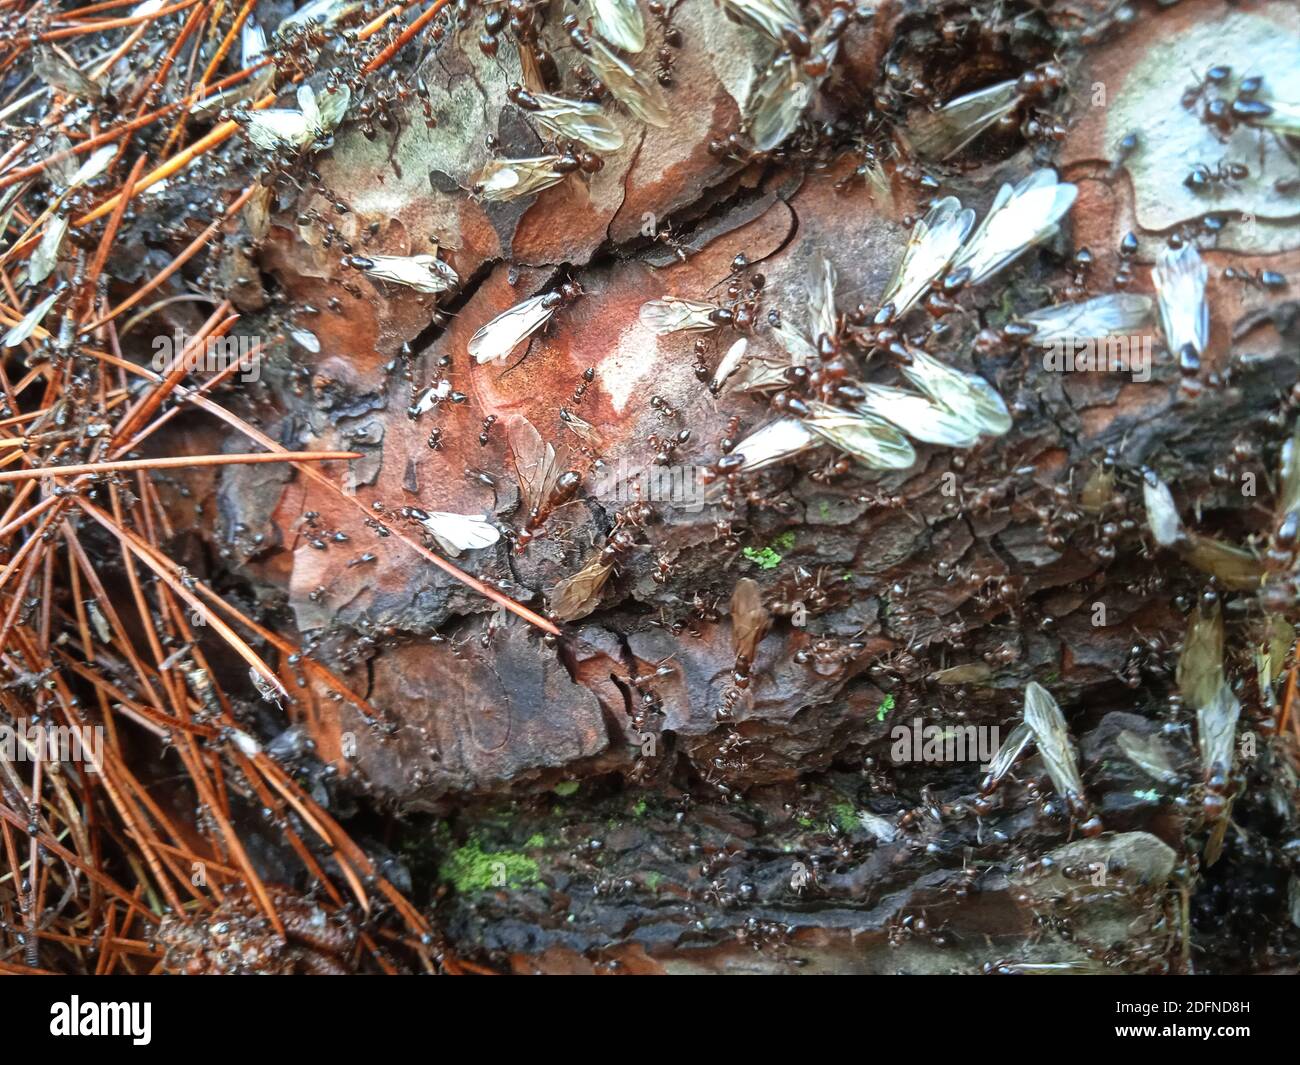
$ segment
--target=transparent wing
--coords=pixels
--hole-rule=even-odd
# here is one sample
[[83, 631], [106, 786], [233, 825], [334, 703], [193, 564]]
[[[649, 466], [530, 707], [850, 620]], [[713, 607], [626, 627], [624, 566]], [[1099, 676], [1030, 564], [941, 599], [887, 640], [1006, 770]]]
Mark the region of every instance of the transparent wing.
[[776, 43], [782, 43], [782, 28], [787, 25], [802, 27], [803, 19], [796, 3], [792, 0], [723, 0], [723, 11], [735, 21], [746, 23], [764, 33]]
[[323, 136], [329, 134], [342, 122], [351, 101], [351, 89], [345, 84], [341, 84], [336, 88], [327, 90], [316, 100], [318, 108], [314, 129], [317, 136]]
[[1009, 771], [1032, 739], [1032, 730], [1023, 720], [1012, 729], [990, 762], [985, 786], [989, 788], [998, 783]]
[[472, 336], [468, 344], [468, 352], [480, 364], [494, 361], [504, 358], [520, 344], [545, 325], [558, 307], [558, 303], [546, 293], [525, 300], [492, 319]]
[[1119, 733], [1116, 739], [1117, 744], [1126, 757], [1151, 777], [1164, 783], [1176, 783], [1179, 777], [1173, 769], [1163, 743], [1155, 736], [1142, 736], [1126, 730]]
[[483, 516], [434, 511], [427, 514], [422, 523], [441, 545], [452, 554], [457, 554], [461, 551], [486, 548], [500, 541], [500, 531]]
[[635, 0], [590, 0], [593, 21], [599, 35], [616, 47], [632, 53], [638, 53], [645, 49], [646, 37], [644, 20]]
[[1041, 685], [1031, 681], [1025, 689], [1024, 722], [1031, 730], [1040, 755], [1056, 790], [1065, 798], [1084, 798], [1084, 788], [1079, 775], [1067, 724], [1055, 699]]
[[1271, 98], [1261, 101], [1268, 104], [1272, 112], [1266, 116], [1253, 119], [1252, 124], [1280, 131], [1295, 136], [1300, 136], [1300, 104]]
[[278, 25], [275, 33], [280, 34], [293, 25], [305, 25], [311, 23], [332, 24], [349, 12], [362, 5], [354, 0], [312, 0], [308, 4], [284, 18]]
[[913, 438], [922, 442], [956, 448], [972, 448], [978, 441], [980, 432], [967, 421], [945, 409], [934, 404], [924, 396], [884, 386], [870, 386], [867, 390], [867, 398], [857, 409], [889, 422]]
[[556, 155], [510, 160], [493, 160], [487, 164], [475, 179], [474, 191], [484, 201], [505, 202], [538, 192], [557, 184], [567, 175], [556, 170], [555, 166], [563, 157]]
[[602, 436], [596, 428], [584, 419], [567, 408], [561, 408], [559, 416], [563, 424], [584, 442], [599, 450], [604, 447], [604, 441]]
[[602, 560], [602, 552], [596, 551], [578, 572], [558, 582], [551, 593], [551, 610], [555, 617], [562, 621], [572, 621], [591, 613], [598, 603], [603, 589], [613, 571], [613, 564]]
[[1078, 191], [1074, 185], [1057, 181], [1055, 172], [1048, 167], [1033, 173], [1012, 189], [1004, 184], [988, 214], [953, 262], [953, 270], [968, 267], [972, 273], [968, 284], [973, 285], [985, 280], [1020, 256], [1026, 249], [1054, 234], [1060, 221], [1073, 203]]
[[966, 94], [951, 101], [939, 109], [913, 117], [908, 124], [906, 136], [917, 155], [924, 159], [938, 161], [952, 156], [1014, 109], [1019, 98], [1015, 79]]
[[1300, 419], [1293, 427], [1292, 434], [1283, 444], [1280, 455], [1279, 468], [1279, 484], [1277, 511], [1279, 518], [1283, 517], [1300, 506]]
[[573, 100], [544, 93], [534, 93], [534, 97], [540, 105], [540, 109], [531, 113], [539, 122], [556, 136], [579, 141], [595, 152], [615, 152], [623, 146], [624, 140], [622, 133], [597, 104]]
[[1144, 502], [1148, 525], [1158, 545], [1166, 547], [1174, 545], [1183, 538], [1182, 522], [1168, 486], [1151, 472], [1146, 473], [1143, 485]]
[[1190, 706], [1199, 710], [1213, 701], [1225, 682], [1223, 661], [1224, 651], [1224, 632], [1221, 612], [1216, 604], [1212, 609], [1205, 611], [1198, 609], [1192, 612], [1184, 645], [1177, 664], [1175, 677], [1179, 690]]
[[748, 341], [742, 337], [732, 344], [718, 364], [711, 379], [710, 387], [715, 393], [719, 391], [724, 383], [734, 374], [739, 367], [748, 349]]
[[296, 95], [300, 110], [308, 127], [313, 133], [321, 128], [321, 117], [313, 88], [308, 84], [303, 83], [298, 89]]
[[75, 188], [93, 179], [103, 173], [117, 153], [117, 145], [106, 145], [93, 153], [82, 164], [72, 176], [68, 184], [71, 188]]
[[964, 208], [956, 197], [945, 197], [934, 204], [923, 219], [919, 220], [914, 227], [900, 263], [879, 302], [883, 305], [893, 303], [896, 317], [901, 317], [937, 277], [942, 274], [974, 225], [975, 212]]
[[809, 76], [800, 64], [786, 54], [781, 54], [770, 66], [767, 73], [755, 88], [746, 107], [748, 129], [757, 149], [761, 151], [771, 151], [793, 133], [822, 79]]
[[1062, 304], [1046, 308], [1024, 315], [1020, 320], [1035, 327], [1034, 342], [1048, 343], [1070, 339], [1091, 339], [1128, 334], [1145, 324], [1149, 319], [1153, 304], [1148, 297], [1134, 294], [1114, 293], [1079, 302]]
[[892, 424], [868, 414], [852, 413], [821, 403], [810, 403], [811, 416], [803, 422], [809, 430], [866, 466], [878, 469], [906, 469], [916, 462], [915, 452], [908, 440]]
[[1188, 532], [1186, 544], [1180, 545], [1184, 560], [1191, 566], [1216, 578], [1224, 587], [1234, 590], [1258, 590], [1266, 573], [1260, 558], [1256, 553], [1212, 537], [1193, 532]]
[[372, 277], [402, 285], [427, 293], [439, 293], [448, 291], [457, 285], [458, 278], [453, 269], [433, 255], [422, 254], [413, 256], [397, 256], [375, 255], [364, 257], [371, 265], [365, 268], [365, 273]]
[[521, 497], [526, 511], [533, 512], [543, 509], [553, 493], [557, 480], [567, 462], [567, 452], [557, 450], [551, 443], [544, 441], [536, 427], [525, 417], [520, 416], [509, 423], [507, 436], [520, 486]]
[[733, 381], [731, 387], [732, 391], [745, 392], [752, 392], [783, 388], [789, 386], [784, 372], [791, 364], [789, 360], [760, 355], [752, 357], [743, 364]]
[[670, 296], [648, 301], [640, 308], [639, 316], [641, 323], [659, 335], [677, 332], [704, 331], [716, 329], [717, 325], [710, 316], [717, 308], [711, 304]]
[[1209, 337], [1209, 307], [1206, 297], [1207, 267], [1193, 244], [1187, 243], [1178, 249], [1163, 248], [1152, 276], [1157, 295], [1162, 329], [1170, 352], [1177, 355], [1189, 344], [1199, 356], [1204, 353]]
[[244, 120], [245, 131], [252, 142], [264, 151], [274, 151], [282, 147], [299, 148], [310, 142], [313, 135], [303, 111], [281, 108], [269, 108], [264, 110], [248, 112]]
[[757, 648], [769, 628], [771, 619], [762, 601], [761, 590], [756, 582], [748, 578], [743, 578], [736, 583], [731, 600], [732, 635], [735, 652], [752, 663]]
[[102, 86], [88, 77], [52, 50], [42, 48], [33, 63], [32, 69], [41, 80], [63, 93], [89, 100], [100, 100], [104, 94]]
[[821, 441], [797, 418], [780, 418], [761, 427], [735, 445], [732, 453], [742, 456], [744, 461], [740, 468], [740, 472], [750, 472], [772, 465], [817, 446]]
[[1240, 703], [1233, 693], [1228, 682], [1224, 679], [1207, 703], [1197, 710], [1198, 747], [1203, 770], [1208, 775], [1217, 771], [1230, 772], [1233, 762], [1235, 731], [1241, 708]]
[[790, 358], [790, 365], [803, 366], [814, 361], [819, 357], [817, 349], [797, 330], [795, 330], [783, 317], [778, 324], [770, 328]]
[[255, 18], [250, 18], [246, 20], [241, 29], [241, 47], [242, 65], [246, 68], [253, 65], [261, 59], [267, 48], [267, 41], [265, 32]]
[[595, 37], [590, 37], [591, 54], [584, 58], [595, 74], [602, 80], [613, 95], [636, 117], [648, 125], [665, 128], [671, 124], [671, 113], [662, 92], [657, 84], [637, 71]]
[[837, 333], [837, 316], [835, 299], [836, 273], [832, 264], [819, 254], [815, 257], [812, 267], [808, 287], [811, 332], [815, 341], [819, 341], [822, 336], [835, 337]]
[[433, 386], [425, 390], [413, 404], [412, 408], [417, 415], [425, 413], [435, 408], [439, 403], [447, 398], [451, 390], [451, 382], [444, 377]]
[[28, 282], [32, 285], [38, 284], [46, 279], [54, 270], [57, 265], [61, 247], [69, 227], [69, 217], [65, 215], [55, 215], [47, 223], [41, 239], [28, 261]]
[[946, 409], [967, 425], [968, 429], [987, 435], [1003, 435], [1012, 426], [1011, 418], [1003, 400], [994, 388], [979, 375], [960, 372], [945, 365], [923, 351], [913, 349], [911, 364], [903, 367], [903, 374], [933, 402]]
[[30, 337], [39, 326], [44, 318], [62, 293], [57, 291], [42, 300], [15, 325], [6, 333], [2, 345], [7, 348], [14, 348]]

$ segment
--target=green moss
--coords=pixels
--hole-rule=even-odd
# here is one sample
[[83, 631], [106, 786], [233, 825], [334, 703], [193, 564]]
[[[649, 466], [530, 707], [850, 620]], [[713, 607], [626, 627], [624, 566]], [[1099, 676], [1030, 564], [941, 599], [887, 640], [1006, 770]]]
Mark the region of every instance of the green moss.
[[535, 833], [525, 841], [524, 846], [531, 849], [543, 848], [546, 844], [545, 836], [540, 833]]
[[645, 874], [644, 881], [647, 888], [651, 891], [656, 891], [664, 878], [662, 874], [657, 872], [652, 871]]
[[562, 797], [569, 797], [576, 793], [579, 789], [579, 782], [575, 781], [562, 781], [553, 788], [554, 793]]
[[748, 560], [764, 570], [774, 569], [781, 561], [783, 556], [769, 547], [758, 549], [751, 547], [745, 547], [742, 551], [742, 555]]
[[860, 826], [856, 810], [852, 804], [847, 802], [833, 804], [830, 808], [833, 823], [843, 832], [850, 832]]
[[896, 703], [895, 696], [891, 693], [887, 693], [885, 698], [880, 705], [877, 711], [877, 721], [883, 722], [887, 714], [895, 708]]
[[812, 828], [814, 824], [813, 818], [805, 817], [799, 817], [797, 820], [799, 825], [805, 829]]
[[632, 813], [634, 817], [639, 818], [644, 817], [647, 809], [647, 803], [645, 799], [639, 799], [632, 809]]
[[794, 549], [796, 541], [795, 534], [790, 530], [775, 537], [769, 545], [762, 548], [747, 547], [742, 550], [742, 556], [764, 570], [774, 569], [783, 559], [783, 553]]
[[537, 863], [525, 854], [507, 851], [485, 852], [479, 839], [471, 837], [465, 845], [451, 852], [439, 868], [439, 877], [453, 885], [459, 893], [469, 893], [521, 886], [537, 882], [539, 874]]

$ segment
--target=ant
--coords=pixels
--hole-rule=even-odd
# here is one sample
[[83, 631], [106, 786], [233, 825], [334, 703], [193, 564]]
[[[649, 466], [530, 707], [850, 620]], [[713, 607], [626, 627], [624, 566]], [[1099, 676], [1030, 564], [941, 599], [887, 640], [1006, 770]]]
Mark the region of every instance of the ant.
[[1214, 169], [1204, 164], [1196, 164], [1182, 183], [1192, 191], [1199, 193], [1216, 190], [1223, 185], [1230, 185], [1249, 177], [1249, 169], [1243, 164], [1221, 160]]

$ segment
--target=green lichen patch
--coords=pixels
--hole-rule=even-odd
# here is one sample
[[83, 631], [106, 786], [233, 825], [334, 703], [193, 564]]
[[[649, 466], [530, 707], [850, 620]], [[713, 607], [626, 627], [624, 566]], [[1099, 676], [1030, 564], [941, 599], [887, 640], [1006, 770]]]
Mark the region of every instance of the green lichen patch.
[[463, 846], [451, 852], [439, 867], [439, 878], [453, 885], [458, 892], [463, 894], [524, 886], [536, 883], [539, 878], [538, 863], [523, 853], [504, 851], [489, 852], [483, 850], [481, 840], [472, 836]]

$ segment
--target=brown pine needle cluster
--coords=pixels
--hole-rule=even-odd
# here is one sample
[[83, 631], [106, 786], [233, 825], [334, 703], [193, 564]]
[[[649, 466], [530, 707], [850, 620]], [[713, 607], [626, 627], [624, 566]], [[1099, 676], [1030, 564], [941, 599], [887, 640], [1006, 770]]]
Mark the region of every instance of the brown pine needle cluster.
[[[369, 514], [343, 491], [350, 451], [288, 451], [237, 413], [238, 374], [261, 349], [216, 371], [195, 370], [191, 354], [228, 333], [240, 316], [225, 299], [160, 371], [140, 359], [125, 333], [175, 296], [235, 228], [260, 184], [195, 205], [211, 216], [185, 218], [161, 268], [143, 247], [146, 194], [211, 159], [242, 127], [231, 117], [195, 106], [219, 94], [257, 86], [246, 107], [261, 110], [313, 72], [316, 57], [348, 58], [330, 74], [358, 86], [420, 40], [447, 3], [352, 5], [334, 24], [301, 26], [242, 69], [238, 44], [254, 0], [108, 1], [71, 10], [42, 0], [0, 0], [0, 328], [5, 334], [0, 373], [0, 723], [10, 747], [0, 759], [0, 972], [151, 973], [165, 968], [166, 945], [199, 935], [212, 914], [237, 911], [277, 944], [293, 943], [307, 905], [357, 932], [336, 942], [331, 964], [362, 972], [459, 967], [436, 948], [429, 925], [308, 790], [241, 728], [236, 707], [261, 692], [291, 724], [299, 710], [290, 694], [305, 676], [375, 717], [362, 695], [168, 557], [172, 529], [158, 481], [169, 469], [282, 462], [355, 503], [358, 536]], [[249, 808], [319, 888], [310, 904], [265, 881], [247, 845]], [[248, 442], [244, 453], [178, 454], [177, 417], [236, 429]], [[398, 532], [378, 542], [377, 551], [416, 553], [544, 629], [551, 625]], [[145, 272], [129, 287], [112, 278], [109, 266], [137, 259]], [[52, 759], [50, 736], [84, 742], [78, 758]], [[222, 677], [242, 679], [239, 691], [225, 690]]]

